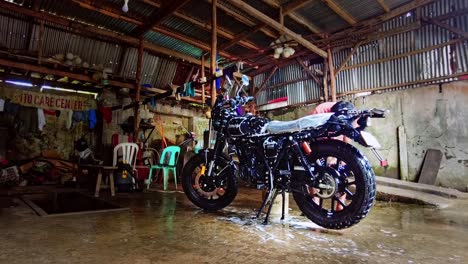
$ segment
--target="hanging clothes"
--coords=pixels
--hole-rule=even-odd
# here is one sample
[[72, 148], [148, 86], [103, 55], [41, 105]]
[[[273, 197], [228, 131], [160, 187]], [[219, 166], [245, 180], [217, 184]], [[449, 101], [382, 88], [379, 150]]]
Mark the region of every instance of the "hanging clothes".
[[4, 110], [5, 100], [1, 99], [0, 100], [0, 112], [3, 112]]
[[46, 124], [46, 120], [43, 109], [38, 108], [37, 110], [38, 120], [38, 127], [39, 131], [43, 131], [43, 129]]
[[73, 111], [71, 110], [63, 110], [63, 112], [65, 119], [65, 123], [66, 129], [71, 129], [72, 125], [72, 121]]
[[74, 111], [72, 117], [73, 121], [75, 122], [79, 122], [83, 121], [84, 117], [83, 119], [83, 112], [81, 111]]
[[112, 109], [109, 107], [99, 107], [99, 110], [101, 113], [105, 122], [108, 124], [112, 122]]
[[194, 97], [195, 97], [195, 91], [194, 87], [193, 87], [191, 82], [188, 82], [186, 85], [186, 92], [187, 96]]
[[38, 113], [36, 108], [28, 107], [20, 107], [18, 111], [17, 117], [17, 129], [19, 134], [35, 133], [38, 129]]
[[46, 115], [51, 115], [56, 116], [56, 110], [51, 110], [43, 109], [43, 113]]
[[92, 109], [90, 111], [89, 109], [88, 115], [89, 123], [89, 127], [90, 129], [94, 129], [96, 125], [97, 121], [96, 112], [96, 110]]
[[5, 112], [6, 112], [14, 116], [16, 116], [18, 113], [20, 109], [20, 105], [6, 101], [4, 106]]

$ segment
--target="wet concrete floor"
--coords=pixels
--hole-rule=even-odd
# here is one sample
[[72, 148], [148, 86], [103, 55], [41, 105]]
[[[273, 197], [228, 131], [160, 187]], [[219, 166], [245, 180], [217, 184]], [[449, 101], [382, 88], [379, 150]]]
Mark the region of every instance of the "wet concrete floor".
[[0, 263], [199, 263], [468, 263], [468, 201], [463, 200], [448, 208], [442, 209], [394, 203], [378, 202], [367, 218], [354, 227], [339, 231], [331, 231], [320, 228], [301, 215], [291, 199], [290, 217], [281, 223], [278, 216], [272, 218], [273, 223], [266, 226], [251, 219], [260, 203], [261, 192], [243, 188], [234, 203], [221, 212], [206, 213], [191, 205], [182, 193], [168, 193], [156, 192], [129, 194], [120, 194], [111, 200], [131, 209], [130, 211], [53, 217], [40, 217], [19, 200], [14, 207], [0, 209]]

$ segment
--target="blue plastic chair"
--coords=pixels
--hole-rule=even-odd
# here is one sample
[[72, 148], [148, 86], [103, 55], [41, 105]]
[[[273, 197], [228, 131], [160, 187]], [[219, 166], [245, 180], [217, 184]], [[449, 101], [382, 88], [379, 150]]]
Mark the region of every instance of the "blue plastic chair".
[[173, 173], [175, 185], [177, 191], [177, 163], [178, 159], [181, 149], [179, 146], [167, 146], [163, 151], [160, 157], [159, 164], [150, 167], [149, 176], [147, 184], [147, 188], [148, 190], [152, 181], [152, 173], [153, 169], [157, 169], [158, 171], [162, 170], [163, 174], [163, 189], [167, 191], [168, 180], [169, 176], [169, 172]]

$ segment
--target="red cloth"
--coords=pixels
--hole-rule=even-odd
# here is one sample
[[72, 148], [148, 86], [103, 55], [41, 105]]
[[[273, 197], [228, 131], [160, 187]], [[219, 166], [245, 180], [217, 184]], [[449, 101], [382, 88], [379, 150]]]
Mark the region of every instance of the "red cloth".
[[331, 112], [331, 108], [337, 103], [335, 102], [325, 102], [320, 104], [312, 111], [311, 115], [312, 114], [318, 114], [325, 113], [329, 113]]
[[56, 114], [56, 110], [50, 110], [44, 109], [43, 108], [44, 114], [51, 115], [55, 116]]
[[111, 123], [112, 121], [112, 109], [109, 107], [99, 107], [99, 111], [100, 111], [103, 117], [103, 118], [107, 124]]

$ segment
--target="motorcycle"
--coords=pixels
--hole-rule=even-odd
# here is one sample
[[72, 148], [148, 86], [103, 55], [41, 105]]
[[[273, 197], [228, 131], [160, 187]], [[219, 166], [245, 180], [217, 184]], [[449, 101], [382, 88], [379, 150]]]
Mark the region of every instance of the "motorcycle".
[[218, 95], [211, 113], [211, 122], [210, 129], [214, 131], [214, 147], [201, 151], [190, 159], [184, 167], [182, 175], [182, 183], [185, 194], [192, 203], [205, 210], [219, 210], [229, 205], [237, 195], [239, 179], [260, 190], [265, 190], [266, 194], [256, 216], [259, 219], [266, 208], [266, 213], [263, 224], [267, 224], [274, 199], [281, 193], [283, 200], [282, 221], [285, 213], [284, 203], [285, 193], [291, 193], [299, 208], [306, 217], [320, 226], [331, 229], [340, 229], [347, 228], [357, 223], [367, 215], [373, 206], [376, 194], [375, 176], [367, 158], [356, 148], [350, 144], [332, 138], [343, 135], [372, 150], [383, 166], [385, 162], [378, 153], [379, 144], [375, 137], [364, 131], [370, 118], [385, 118], [385, 111], [377, 109], [361, 110], [346, 108], [336, 112], [306, 116], [293, 121], [271, 121], [265, 118], [248, 114], [240, 115], [238, 108], [253, 100], [253, 97], [242, 95], [242, 88], [249, 83], [245, 77], [235, 90], [233, 83], [227, 78], [228, 88], [226, 93]]

